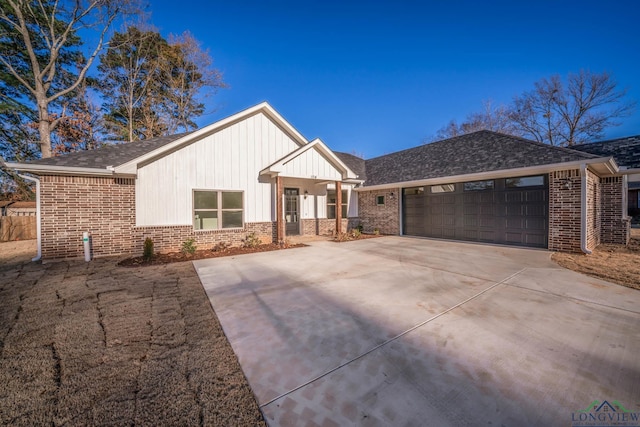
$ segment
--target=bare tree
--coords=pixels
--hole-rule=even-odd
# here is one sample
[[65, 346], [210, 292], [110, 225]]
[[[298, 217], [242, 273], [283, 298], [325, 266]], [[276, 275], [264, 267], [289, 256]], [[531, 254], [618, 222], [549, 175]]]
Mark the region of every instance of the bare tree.
[[428, 142], [449, 138], [482, 130], [489, 130], [506, 134], [517, 135], [521, 133], [511, 120], [511, 111], [506, 105], [499, 105], [495, 107], [493, 101], [489, 99], [484, 101], [482, 111], [474, 113], [468, 115], [465, 121], [459, 124], [455, 120], [451, 120], [447, 125], [440, 129], [433, 138], [425, 140]]
[[[51, 107], [62, 98], [69, 95], [81, 84], [99, 52], [104, 47], [106, 34], [115, 18], [130, 8], [130, 1], [92, 0], [85, 1], [75, 0], [2, 0], [0, 10], [1, 37], [5, 42], [4, 47], [14, 44], [16, 49], [1, 49], [0, 54], [0, 65], [21, 87], [31, 99], [37, 111], [37, 120], [41, 154], [44, 158], [52, 156], [51, 135], [64, 117], [64, 111], [55, 118], [51, 117]], [[93, 48], [88, 49], [89, 56], [85, 58], [78, 49], [70, 52], [69, 47], [81, 45], [78, 32], [86, 30], [97, 31], [98, 36]], [[69, 54], [80, 70], [78, 74], [74, 75], [60, 65], [69, 59]]]
[[631, 114], [635, 108], [635, 102], [625, 100], [627, 90], [619, 90], [616, 82], [612, 75], [606, 72], [600, 74], [582, 70], [576, 74], [569, 74], [565, 86], [559, 76], [555, 75], [548, 79], [543, 79], [535, 83], [534, 90], [514, 98], [514, 105], [511, 112], [511, 120], [524, 136], [553, 145], [569, 146], [602, 138], [606, 128], [621, 124], [618, 120]]
[[[198, 100], [214, 95], [219, 89], [228, 87], [223, 80], [221, 71], [213, 67], [213, 60], [207, 50], [203, 50], [198, 40], [193, 37], [188, 31], [179, 36], [170, 35], [168, 40], [171, 53], [166, 54], [160, 64], [161, 69], [168, 88], [166, 95], [172, 108], [168, 112], [166, 120], [169, 135], [180, 131], [188, 131], [197, 127], [193, 120], [204, 113], [204, 104]], [[202, 93], [203, 89], [207, 89], [206, 93]]]

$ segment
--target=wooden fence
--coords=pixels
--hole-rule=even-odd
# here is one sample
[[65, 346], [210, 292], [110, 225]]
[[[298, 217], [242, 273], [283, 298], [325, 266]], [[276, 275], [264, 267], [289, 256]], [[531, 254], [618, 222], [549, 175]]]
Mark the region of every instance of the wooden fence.
[[23, 240], [36, 239], [36, 216], [0, 216], [0, 241], [10, 241]]

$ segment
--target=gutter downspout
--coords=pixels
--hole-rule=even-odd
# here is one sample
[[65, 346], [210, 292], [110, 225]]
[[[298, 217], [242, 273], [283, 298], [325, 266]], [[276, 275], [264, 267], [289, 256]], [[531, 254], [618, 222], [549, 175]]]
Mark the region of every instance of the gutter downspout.
[[581, 226], [580, 241], [581, 249], [584, 253], [588, 255], [593, 252], [587, 248], [587, 168], [586, 164], [580, 164], [581, 186]]
[[20, 177], [31, 182], [35, 182], [36, 186], [36, 207], [37, 225], [37, 255], [31, 261], [39, 261], [42, 256], [41, 233], [41, 207], [40, 184], [40, 180], [37, 178], [25, 175], [19, 174]]

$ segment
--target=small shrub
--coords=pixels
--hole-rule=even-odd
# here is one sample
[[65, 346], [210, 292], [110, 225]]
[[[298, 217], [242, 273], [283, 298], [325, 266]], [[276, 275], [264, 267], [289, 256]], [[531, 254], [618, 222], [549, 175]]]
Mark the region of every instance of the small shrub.
[[252, 233], [247, 234], [243, 240], [242, 241], [242, 246], [246, 248], [255, 248], [261, 245], [262, 241], [256, 236], [255, 232], [250, 232]]
[[374, 235], [379, 235], [380, 233], [380, 232], [379, 228], [374, 228]]
[[362, 233], [361, 232], [358, 228], [356, 228], [351, 230], [351, 237], [355, 239], [359, 239], [360, 238]]
[[182, 243], [181, 252], [185, 254], [193, 255], [196, 251], [197, 247], [195, 244], [195, 240], [191, 238], [186, 240]]
[[229, 243], [225, 242], [218, 242], [217, 244], [213, 246], [212, 251], [215, 252], [223, 252], [227, 250], [231, 246]]
[[149, 260], [153, 258], [154, 252], [154, 243], [152, 239], [148, 237], [144, 240], [143, 249], [143, 256], [144, 260]]
[[337, 233], [336, 235], [335, 233], [333, 240], [337, 242], [342, 242], [351, 240], [351, 238], [349, 233]]
[[361, 233], [362, 233], [364, 229], [363, 225], [361, 224], [363, 223], [358, 223], [357, 227], [355, 228]]

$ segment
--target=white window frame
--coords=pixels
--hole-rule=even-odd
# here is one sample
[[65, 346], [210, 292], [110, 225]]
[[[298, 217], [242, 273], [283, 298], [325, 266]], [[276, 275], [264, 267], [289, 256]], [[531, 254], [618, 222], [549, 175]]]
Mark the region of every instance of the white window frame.
[[[194, 231], [228, 230], [240, 229], [244, 229], [245, 223], [245, 207], [244, 190], [231, 190], [209, 189], [192, 189], [192, 224]], [[196, 211], [211, 212], [217, 212], [217, 220], [218, 228], [201, 228], [199, 229], [195, 227], [195, 219]], [[217, 208], [210, 208], [212, 209], [202, 208], [196, 209], [195, 204], [195, 192], [213, 192], [217, 193]], [[241, 193], [242, 208], [240, 209], [235, 208], [231, 209], [224, 209], [222, 206], [222, 197], [223, 193]], [[239, 227], [224, 227], [223, 220], [223, 212], [242, 212], [242, 225]]]

